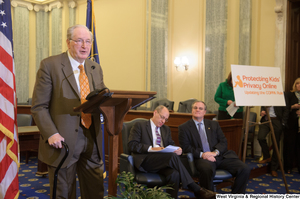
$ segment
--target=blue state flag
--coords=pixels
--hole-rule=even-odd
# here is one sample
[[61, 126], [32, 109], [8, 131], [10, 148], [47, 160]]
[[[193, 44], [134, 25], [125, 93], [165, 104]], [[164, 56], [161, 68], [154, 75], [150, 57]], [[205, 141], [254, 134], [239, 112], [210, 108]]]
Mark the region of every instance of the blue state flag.
[[[87, 0], [87, 10], [86, 21], [86, 25], [93, 34], [93, 41], [89, 58], [94, 61], [100, 64], [100, 60], [98, 54], [97, 44], [95, 28], [95, 24], [94, 7], [94, 0]], [[106, 178], [105, 159], [105, 153], [104, 134], [104, 118], [102, 114], [100, 115], [101, 119], [102, 137], [102, 156], [104, 165], [103, 178]]]
[[89, 58], [94, 61], [100, 64], [100, 62], [98, 54], [97, 43], [95, 29], [95, 21], [94, 10], [93, 3], [94, 5], [94, 0], [87, 0], [87, 12], [86, 21], [86, 25], [93, 34], [93, 43], [91, 49], [90, 55]]

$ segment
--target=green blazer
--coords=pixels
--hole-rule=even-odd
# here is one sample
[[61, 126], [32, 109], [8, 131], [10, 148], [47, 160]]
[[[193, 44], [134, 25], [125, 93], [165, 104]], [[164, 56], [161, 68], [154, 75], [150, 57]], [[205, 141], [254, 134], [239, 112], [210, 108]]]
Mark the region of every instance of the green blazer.
[[[214, 99], [219, 105], [219, 110], [223, 111], [227, 111], [226, 108], [228, 107], [227, 102], [229, 100], [235, 101], [234, 93], [233, 88], [227, 83], [227, 79], [225, 82], [220, 83], [215, 94]], [[236, 111], [239, 112], [243, 112], [243, 107], [241, 107]]]

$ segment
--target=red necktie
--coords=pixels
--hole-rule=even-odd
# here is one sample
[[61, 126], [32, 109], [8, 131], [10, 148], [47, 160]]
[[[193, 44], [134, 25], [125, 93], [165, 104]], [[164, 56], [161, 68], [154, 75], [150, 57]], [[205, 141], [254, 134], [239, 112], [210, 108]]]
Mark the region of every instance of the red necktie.
[[[86, 100], [87, 102], [86, 97], [90, 92], [89, 84], [87, 76], [85, 72], [84, 67], [83, 65], [79, 65], [80, 72], [79, 79], [80, 87], [81, 103], [84, 103]], [[91, 114], [89, 113], [86, 114], [82, 112], [81, 115], [81, 121], [82, 125], [86, 127], [88, 129], [90, 127], [91, 123]]]

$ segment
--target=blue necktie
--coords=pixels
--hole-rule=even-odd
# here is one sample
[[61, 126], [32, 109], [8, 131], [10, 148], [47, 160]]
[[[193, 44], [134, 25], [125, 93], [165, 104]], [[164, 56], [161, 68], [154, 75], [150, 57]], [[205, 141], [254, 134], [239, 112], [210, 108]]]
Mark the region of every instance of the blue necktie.
[[203, 149], [203, 153], [204, 152], [210, 151], [209, 144], [205, 135], [205, 133], [202, 128], [202, 123], [198, 123], [199, 129], [199, 133], [201, 140]]
[[156, 144], [160, 146], [161, 146], [161, 137], [158, 131], [158, 127], [156, 127], [156, 132], [155, 130], [157, 138], [156, 140]]

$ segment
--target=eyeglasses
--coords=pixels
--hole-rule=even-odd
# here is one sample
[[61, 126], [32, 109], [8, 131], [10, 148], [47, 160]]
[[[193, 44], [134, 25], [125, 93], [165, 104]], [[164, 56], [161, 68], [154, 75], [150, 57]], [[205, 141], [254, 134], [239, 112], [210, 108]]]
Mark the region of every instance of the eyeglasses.
[[194, 106], [193, 109], [197, 110], [197, 109], [201, 110], [205, 110], [205, 108], [201, 107]]
[[87, 40], [79, 39], [75, 40], [71, 39], [72, 42], [73, 40], [76, 44], [80, 45], [84, 45], [82, 44], [84, 43], [89, 46], [93, 43], [92, 42], [91, 40]]
[[159, 113], [158, 113], [161, 119], [164, 120], [166, 121], [164, 122], [168, 122], [168, 118], [166, 118]]

